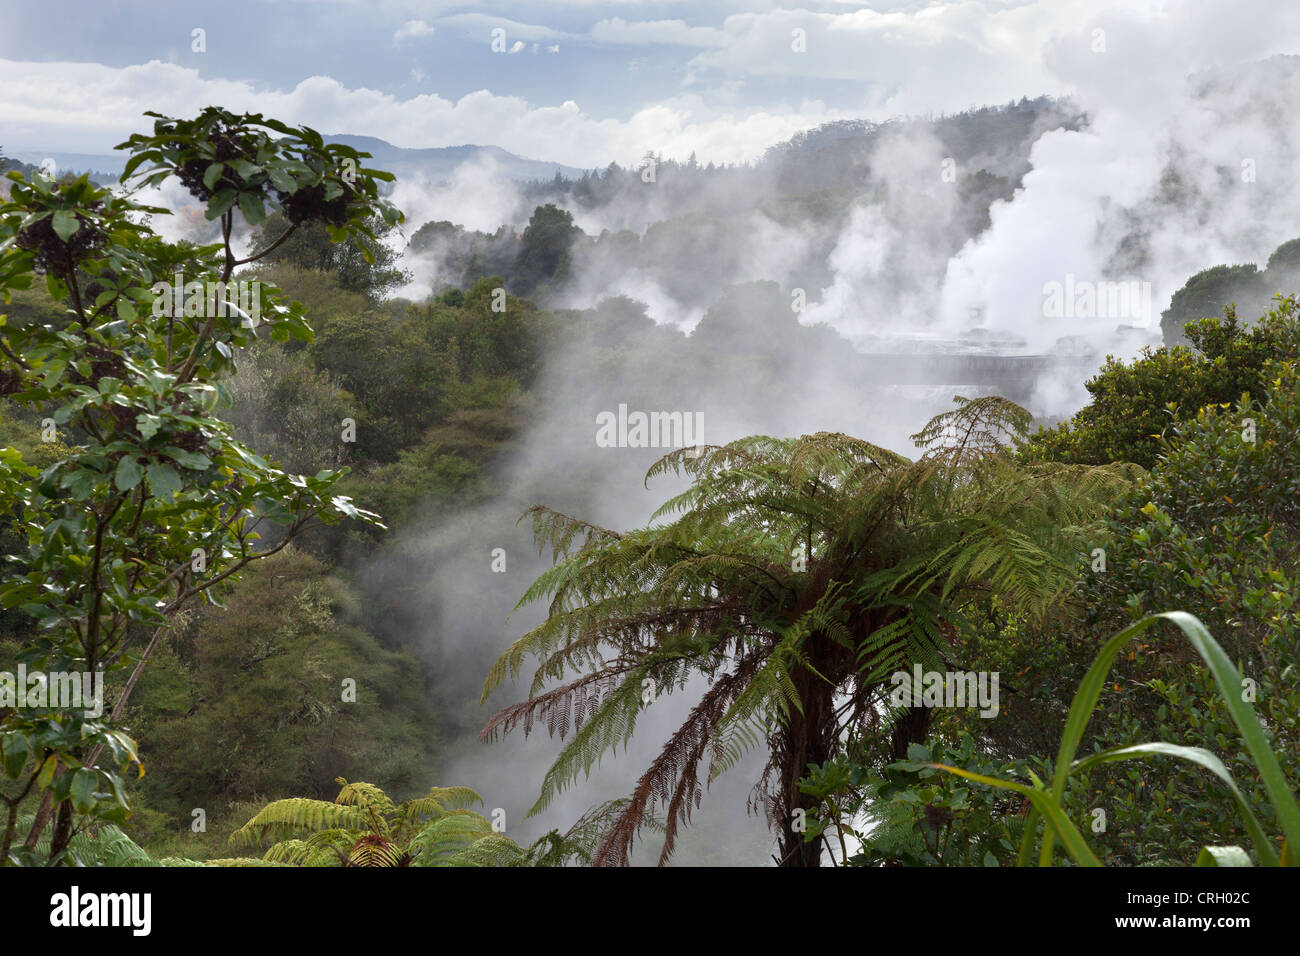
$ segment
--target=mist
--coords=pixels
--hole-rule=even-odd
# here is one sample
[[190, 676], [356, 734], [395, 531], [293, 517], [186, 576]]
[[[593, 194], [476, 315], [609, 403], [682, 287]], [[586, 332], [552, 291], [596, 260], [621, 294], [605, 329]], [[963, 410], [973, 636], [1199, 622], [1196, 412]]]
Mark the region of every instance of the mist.
[[[1159, 340], [1159, 314], [1189, 274], [1219, 262], [1258, 261], [1295, 233], [1300, 201], [1290, 187], [1297, 137], [1281, 118], [1300, 108], [1300, 58], [1280, 57], [1184, 73], [1173, 60], [1155, 66], [1163, 81], [1131, 90], [1153, 65], [1112, 56], [1105, 69], [1058, 48], [1055, 68], [1077, 84], [1072, 101], [1042, 109], [1029, 122], [1023, 140], [956, 156], [931, 122], [885, 123], [855, 157], [866, 172], [857, 195], [833, 198], [818, 221], [773, 210], [783, 166], [770, 158], [676, 191], [653, 152], [637, 171], [641, 185], [600, 204], [582, 203], [570, 193], [542, 197], [568, 211], [582, 232], [563, 283], [546, 290], [542, 304], [591, 316], [612, 297], [624, 296], [643, 305], [646, 324], [612, 349], [576, 336], [552, 353], [532, 397], [529, 429], [518, 452], [496, 466], [499, 496], [439, 528], [407, 527], [364, 572], [369, 588], [401, 591], [410, 619], [399, 622], [434, 670], [440, 696], [465, 703], [448, 713], [445, 778], [475, 787], [507, 814], [509, 833], [526, 838], [569, 825], [591, 806], [629, 793], [638, 775], [697, 698], [702, 685], [680, 687], [645, 709], [629, 748], [606, 760], [531, 820], [523, 819], [561, 742], [540, 728], [486, 745], [474, 736], [493, 710], [526, 694], [524, 680], [477, 705], [482, 680], [495, 656], [544, 617], [542, 606], [513, 607], [548, 562], [518, 516], [538, 503], [616, 530], [641, 526], [680, 485], [661, 478], [644, 487], [643, 474], [664, 450], [596, 446], [595, 414], [619, 408], [702, 413], [707, 443], [723, 443], [745, 435], [841, 431], [914, 455], [909, 436], [959, 394], [997, 391], [987, 380], [899, 381], [879, 355], [1038, 355], [1044, 362], [1015, 397], [1043, 420], [1069, 415], [1087, 399], [1082, 382], [1107, 352], [1127, 358]], [[446, 183], [399, 182], [394, 198], [408, 214], [407, 235], [426, 222], [447, 220], [470, 230], [522, 232], [536, 202], [486, 164], [475, 163]], [[767, 863], [773, 844], [762, 817], [745, 813], [745, 800], [766, 755], [756, 752], [713, 785], [673, 862]], [[631, 232], [643, 252], [659, 227], [693, 217], [725, 217], [725, 229], [694, 228], [713, 245], [697, 272], [644, 255], [622, 257], [612, 235]], [[1121, 315], [1046, 315], [1045, 287], [1068, 278], [1078, 283], [1137, 282], [1148, 292]], [[415, 281], [402, 293], [415, 298], [447, 284], [452, 273], [437, 247], [406, 258]], [[746, 285], [769, 309], [767, 324], [724, 322], [719, 307], [731, 286]], [[1000, 195], [971, 202], [979, 171]], [[648, 832], [637, 862], [654, 862], [659, 844]], [[503, 574], [490, 569], [497, 548], [507, 555]]]

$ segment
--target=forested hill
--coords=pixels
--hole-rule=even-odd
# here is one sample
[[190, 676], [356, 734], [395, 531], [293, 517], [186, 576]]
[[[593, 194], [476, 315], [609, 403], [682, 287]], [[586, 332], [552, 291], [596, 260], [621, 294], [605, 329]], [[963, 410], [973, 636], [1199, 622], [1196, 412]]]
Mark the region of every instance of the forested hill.
[[546, 180], [556, 175], [571, 177], [581, 175], [583, 171], [570, 166], [544, 160], [525, 158], [494, 145], [466, 145], [430, 148], [402, 148], [375, 137], [340, 133], [325, 137], [328, 141], [343, 144], [370, 153], [374, 165], [394, 173], [400, 178], [434, 182], [449, 180], [457, 168], [466, 163], [482, 163], [504, 178], [512, 180]]
[[615, 163], [575, 178], [559, 175], [527, 184], [515, 221], [501, 223], [494, 232], [474, 230], [444, 218], [422, 223], [410, 239], [412, 273], [435, 290], [467, 286], [488, 275], [502, 275], [510, 292], [531, 297], [543, 305], [590, 306], [603, 294], [645, 292], [663, 299], [656, 321], [685, 321], [705, 314], [728, 283], [769, 280], [814, 294], [835, 283], [836, 251], [855, 215], [878, 211], [891, 244], [880, 267], [879, 290], [899, 300], [938, 289], [950, 257], [989, 226], [991, 203], [1011, 198], [1029, 169], [1032, 144], [1048, 129], [1081, 129], [1087, 120], [1069, 103], [1041, 98], [938, 118], [908, 119], [879, 124], [852, 122], [827, 124], [772, 147], [754, 163], [726, 166], [650, 154], [629, 167]]

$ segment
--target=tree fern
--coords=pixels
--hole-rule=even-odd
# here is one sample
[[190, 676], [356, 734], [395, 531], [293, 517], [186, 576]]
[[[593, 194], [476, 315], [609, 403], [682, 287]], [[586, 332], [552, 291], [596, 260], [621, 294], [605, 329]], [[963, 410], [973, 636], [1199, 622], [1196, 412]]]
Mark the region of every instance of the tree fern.
[[[201, 866], [203, 862], [173, 857], [154, 859], [116, 825], [97, 825], [74, 832], [66, 847], [63, 862], [67, 865], [97, 867], [116, 867]], [[47, 830], [38, 839], [35, 849], [38, 854], [48, 855], [52, 833]], [[34, 817], [28, 815], [17, 818], [18, 827], [30, 827]]]
[[[682, 689], [693, 674], [705, 677], [709, 689], [621, 805], [591, 857], [596, 864], [626, 863], [640, 829], [659, 807], [665, 811], [663, 862], [707, 783], [761, 744], [771, 753], [759, 787], [771, 821], [781, 829], [782, 856], [797, 863], [815, 862], [816, 854], [791, 827], [792, 811], [803, 805], [796, 783], [808, 763], [832, 759], [853, 730], [880, 722], [884, 683], [895, 669], [944, 667], [951, 636], [963, 625], [965, 605], [995, 596], [1018, 612], [1039, 613], [1068, 598], [1079, 554], [1115, 492], [1135, 478], [1130, 469], [1016, 465], [1004, 443], [1023, 434], [1031, 419], [1025, 410], [1002, 398], [958, 399], [914, 437], [923, 454], [914, 461], [851, 436], [825, 432], [793, 439], [760, 436], [665, 455], [646, 476], [685, 475], [692, 483], [657, 509], [649, 527], [619, 533], [540, 506], [529, 511], [540, 548], [550, 548], [555, 561], [524, 593], [518, 606], [545, 601], [550, 613], [502, 654], [485, 678], [483, 697], [536, 662], [527, 699], [498, 711], [484, 727], [483, 738], [540, 724], [566, 741], [543, 782], [534, 813], [635, 733], [645, 686], [664, 694]], [[925, 734], [925, 721], [899, 720], [900, 739]]]
[[[454, 863], [458, 855], [473, 850], [474, 865], [518, 865], [526, 850], [506, 839], [516, 852], [508, 852], [487, 818], [467, 808], [469, 804], [482, 803], [481, 796], [469, 787], [432, 787], [426, 795], [397, 804], [377, 785], [337, 778], [341, 790], [333, 803], [296, 797], [272, 802], [231, 835], [231, 843], [250, 847], [271, 843], [262, 858], [235, 858], [212, 861], [213, 865], [256, 865], [382, 867], [464, 865], [470, 856]], [[476, 849], [477, 840], [489, 841]]]
[[310, 835], [314, 832], [327, 829], [364, 831], [371, 821], [368, 814], [361, 808], [305, 798], [288, 798], [272, 802], [231, 835], [231, 843], [249, 847]]

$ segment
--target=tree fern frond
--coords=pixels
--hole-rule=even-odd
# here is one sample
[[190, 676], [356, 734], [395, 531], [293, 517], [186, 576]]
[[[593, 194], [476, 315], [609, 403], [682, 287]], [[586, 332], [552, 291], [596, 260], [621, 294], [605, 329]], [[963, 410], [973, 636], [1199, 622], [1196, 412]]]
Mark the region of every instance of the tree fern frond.
[[[538, 721], [567, 741], [542, 783], [534, 814], [634, 732], [644, 678], [663, 690], [680, 689], [692, 673], [713, 683], [641, 777], [591, 858], [595, 865], [624, 864], [653, 807], [665, 808], [663, 863], [705, 785], [767, 739], [776, 759], [793, 762], [762, 778], [770, 819], [787, 828], [807, 754], [836, 755], [847, 721], [878, 730], [883, 684], [891, 672], [917, 663], [940, 670], [967, 605], [996, 597], [1017, 614], [1041, 615], [1068, 598], [1079, 549], [1117, 491], [1134, 477], [1121, 466], [1093, 469], [1019, 465], [1007, 447], [1027, 430], [1026, 410], [1000, 397], [957, 398], [955, 410], [937, 416], [913, 438], [925, 452], [915, 461], [850, 436], [825, 432], [789, 439], [755, 436], [720, 445], [669, 452], [645, 476], [686, 475], [691, 485], [662, 504], [644, 528], [617, 533], [542, 508], [532, 513], [540, 548], [550, 544], [557, 560], [528, 587], [518, 605], [546, 602], [546, 619], [507, 647], [484, 681], [483, 699], [531, 661], [536, 665], [526, 700], [494, 713], [481, 734], [485, 739], [521, 727], [527, 735]], [[799, 835], [785, 832], [788, 854], [804, 853]], [[537, 851], [549, 859], [560, 851], [558, 835]]]
[[395, 867], [404, 865], [407, 860], [406, 854], [399, 846], [377, 834], [368, 834], [359, 838], [348, 854], [346, 865], [352, 867]]
[[216, 858], [203, 861], [203, 865], [217, 867], [279, 867], [291, 865], [284, 863], [267, 861], [260, 858]]
[[633, 671], [608, 693], [597, 709], [561, 750], [543, 778], [540, 796], [526, 816], [530, 817], [545, 809], [558, 794], [575, 781], [580, 773], [589, 773], [605, 752], [630, 739], [634, 730], [637, 717], [642, 707], [642, 686], [640, 674]]
[[411, 857], [411, 865], [427, 867], [448, 865], [457, 854], [468, 848], [478, 839], [495, 835], [490, 821], [477, 813], [468, 812], [446, 816], [425, 826], [411, 841], [408, 847]]
[[272, 802], [231, 835], [230, 841], [236, 845], [253, 846], [308, 835], [316, 831], [327, 829], [363, 829], [370, 824], [369, 815], [361, 808], [305, 798], [288, 798]]
[[492, 833], [476, 839], [466, 847], [447, 858], [445, 865], [455, 867], [503, 867], [524, 865], [526, 856], [525, 850], [514, 841], [499, 833]]

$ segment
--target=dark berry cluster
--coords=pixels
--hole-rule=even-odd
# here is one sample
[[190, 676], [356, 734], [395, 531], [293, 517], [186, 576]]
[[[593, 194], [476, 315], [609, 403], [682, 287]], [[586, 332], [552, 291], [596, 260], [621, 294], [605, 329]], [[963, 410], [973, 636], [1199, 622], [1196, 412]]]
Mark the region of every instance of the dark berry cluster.
[[[67, 277], [79, 263], [90, 257], [105, 244], [104, 233], [85, 216], [77, 214], [79, 227], [66, 242], [54, 231], [53, 216], [48, 216], [19, 231], [15, 243], [21, 248], [35, 253], [34, 266], [39, 273]], [[87, 204], [89, 208], [96, 208], [103, 204], [96, 200]]]
[[228, 163], [232, 160], [256, 161], [257, 151], [255, 142], [250, 137], [239, 137], [226, 127], [218, 127], [214, 132], [212, 143], [214, 150], [214, 159], [203, 158], [190, 160], [181, 165], [178, 175], [183, 185], [198, 199], [206, 201], [222, 189], [242, 189], [245, 185], [242, 179], [227, 165], [210, 190], [204, 183], [204, 176], [212, 162]]
[[84, 377], [74, 369], [70, 370], [72, 380], [79, 384], [95, 384], [102, 379], [111, 377], [121, 379], [126, 377], [126, 366], [122, 357], [110, 349], [93, 343], [86, 346], [86, 350], [91, 360], [89, 377]]
[[0, 370], [0, 396], [5, 396], [10, 395], [20, 390], [23, 385], [23, 378], [19, 372], [11, 368], [4, 368]]
[[345, 225], [348, 220], [348, 206], [351, 199], [351, 191], [345, 185], [343, 194], [333, 199], [325, 200], [326, 187], [322, 184], [300, 188], [291, 194], [277, 191], [277, 197], [281, 204], [284, 215], [290, 223], [297, 225], [308, 222], [320, 222], [339, 227]]

